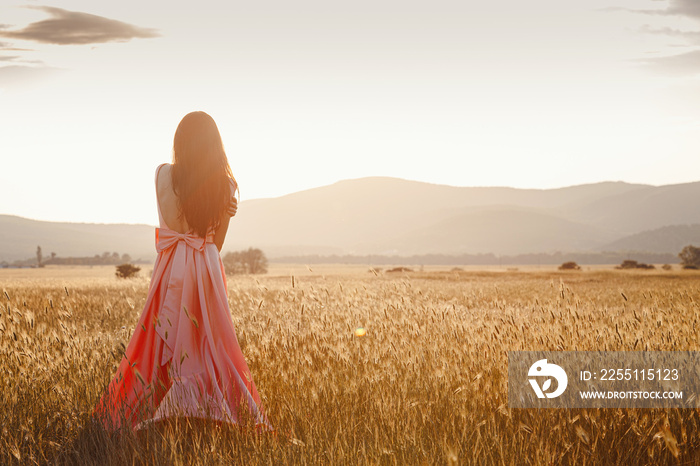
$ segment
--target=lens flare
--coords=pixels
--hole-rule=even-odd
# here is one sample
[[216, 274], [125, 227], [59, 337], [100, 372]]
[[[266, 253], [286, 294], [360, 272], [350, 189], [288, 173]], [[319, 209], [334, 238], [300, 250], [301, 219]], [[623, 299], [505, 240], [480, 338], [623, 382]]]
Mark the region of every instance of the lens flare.
[[360, 327], [355, 330], [355, 334], [357, 337], [361, 337], [365, 335], [366, 333], [366, 329], [362, 327]]

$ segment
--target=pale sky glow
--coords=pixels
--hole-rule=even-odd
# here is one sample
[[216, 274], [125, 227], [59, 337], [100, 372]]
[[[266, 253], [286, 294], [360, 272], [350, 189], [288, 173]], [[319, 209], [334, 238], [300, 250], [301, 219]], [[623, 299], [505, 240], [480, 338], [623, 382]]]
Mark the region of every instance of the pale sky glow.
[[[345, 179], [379, 175], [461, 186], [502, 186], [546, 188], [610, 180], [658, 184], [700, 181], [700, 11], [695, 0], [482, 1], [462, 0], [409, 1], [404, 0], [215, 2], [204, 1], [173, 7], [173, 2], [13, 1], [0, 0], [0, 213], [57, 221], [156, 223], [153, 177], [156, 165], [170, 160], [173, 133], [180, 119], [191, 110], [205, 110], [217, 120], [243, 199], [277, 196]], [[70, 24], [75, 34], [60, 35], [57, 26]]]

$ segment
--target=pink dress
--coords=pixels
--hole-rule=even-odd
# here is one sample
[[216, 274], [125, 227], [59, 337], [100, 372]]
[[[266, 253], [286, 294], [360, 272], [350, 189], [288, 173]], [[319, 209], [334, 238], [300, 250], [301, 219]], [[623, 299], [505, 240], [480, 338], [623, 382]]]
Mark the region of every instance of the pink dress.
[[182, 234], [168, 228], [163, 219], [158, 202], [160, 228], [156, 228], [156, 248], [158, 252], [144, 309], [115, 376], [95, 409], [95, 413], [107, 429], [112, 430], [127, 425], [137, 430], [148, 423], [176, 416], [196, 417], [234, 423], [242, 422], [244, 418], [255, 423], [256, 429], [272, 429], [262, 410], [260, 398], [238, 342], [230, 314], [224, 268], [211, 231], [205, 239], [192, 233]]

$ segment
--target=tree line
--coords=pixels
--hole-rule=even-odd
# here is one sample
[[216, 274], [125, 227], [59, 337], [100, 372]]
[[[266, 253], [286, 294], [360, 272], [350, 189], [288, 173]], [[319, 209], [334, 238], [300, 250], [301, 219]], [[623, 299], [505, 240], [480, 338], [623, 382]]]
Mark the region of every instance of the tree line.
[[[700, 248], [690, 245], [689, 245], [684, 247], [678, 255], [681, 267], [685, 269], [700, 269]], [[638, 269], [648, 270], [656, 268], [653, 264], [649, 264], [630, 259], [624, 259], [621, 264], [614, 268], [621, 270]], [[581, 270], [581, 267], [574, 261], [566, 261], [559, 268], [559, 270]], [[661, 268], [665, 270], [670, 270], [673, 268], [666, 262]]]
[[17, 260], [11, 263], [4, 262], [0, 264], [5, 267], [11, 266], [14, 267], [44, 267], [47, 265], [114, 265], [133, 262], [131, 256], [125, 253], [121, 254], [117, 252], [106, 252], [89, 257], [59, 257], [55, 252], [51, 252], [48, 256], [44, 255], [41, 246], [37, 246], [35, 258], [30, 258], [23, 260]]
[[669, 253], [624, 252], [585, 252], [571, 253], [555, 252], [553, 253], [535, 253], [511, 255], [497, 255], [492, 253], [448, 255], [444, 254], [427, 254], [406, 256], [392, 255], [305, 255], [276, 257], [273, 262], [280, 263], [334, 264], [357, 264], [361, 265], [370, 264], [425, 265], [556, 265], [568, 261], [574, 261], [580, 264], [592, 265], [617, 264], [631, 257], [641, 262], [654, 263], [679, 263], [676, 255]]

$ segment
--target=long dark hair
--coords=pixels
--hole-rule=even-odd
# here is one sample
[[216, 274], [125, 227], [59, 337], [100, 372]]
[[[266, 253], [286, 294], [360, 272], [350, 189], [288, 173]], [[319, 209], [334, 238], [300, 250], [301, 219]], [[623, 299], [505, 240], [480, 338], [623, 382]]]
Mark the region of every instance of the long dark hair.
[[204, 112], [198, 111], [187, 114], [180, 122], [174, 135], [172, 177], [173, 189], [178, 199], [178, 205], [181, 215], [186, 221], [191, 230], [205, 238], [210, 227], [217, 228], [224, 213], [227, 209], [231, 198], [230, 180], [237, 186], [225, 153], [218, 128], [212, 117]]

